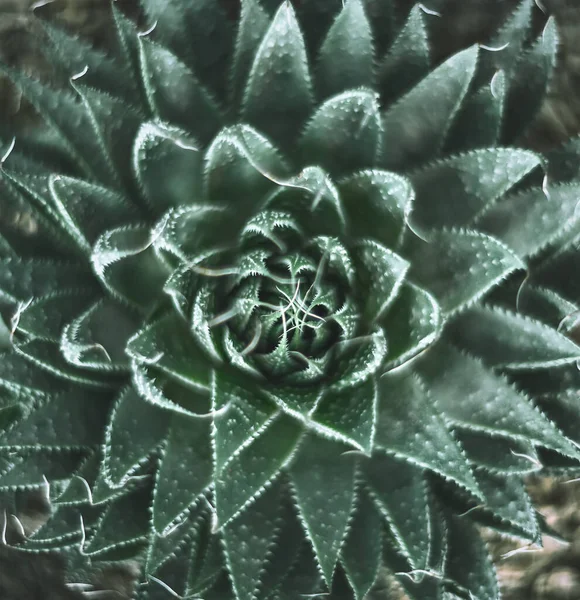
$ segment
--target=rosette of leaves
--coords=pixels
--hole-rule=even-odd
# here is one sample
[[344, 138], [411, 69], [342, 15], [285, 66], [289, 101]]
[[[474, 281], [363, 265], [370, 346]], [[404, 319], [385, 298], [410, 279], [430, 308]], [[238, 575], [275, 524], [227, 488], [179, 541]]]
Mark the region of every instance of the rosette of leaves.
[[250, 0], [234, 3], [140, 0], [148, 23], [140, 29], [115, 9], [117, 46], [108, 57], [46, 23], [46, 54], [64, 83], [61, 90], [5, 68], [46, 122], [46, 131], [6, 139], [2, 171], [3, 208], [0, 279], [8, 347], [0, 363], [3, 491], [45, 487], [54, 506], [50, 521], [27, 540], [23, 551], [59, 550], [71, 557], [70, 583], [80, 581], [88, 563], [139, 556], [143, 562], [142, 598], [272, 599], [329, 595], [334, 598], [386, 597], [385, 575], [397, 575], [411, 598], [497, 598], [497, 581], [476, 524], [537, 543], [547, 529], [530, 504], [521, 477], [553, 459], [571, 471], [579, 462], [576, 434], [537, 390], [549, 373], [575, 369], [580, 349], [546, 304], [530, 316], [520, 311], [530, 265], [577, 227], [577, 183], [559, 183], [552, 170], [566, 161], [545, 158], [516, 146], [541, 104], [555, 59], [556, 31], [551, 20], [536, 39], [529, 29], [533, 2], [525, 0], [486, 46], [468, 48], [435, 65], [430, 62], [429, 15], [420, 4], [401, 15], [391, 1], [277, 2]]

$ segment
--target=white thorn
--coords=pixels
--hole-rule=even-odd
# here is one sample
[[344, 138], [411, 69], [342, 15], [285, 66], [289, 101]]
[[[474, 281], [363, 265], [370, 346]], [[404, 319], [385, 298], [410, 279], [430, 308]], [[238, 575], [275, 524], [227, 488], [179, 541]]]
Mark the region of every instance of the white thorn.
[[88, 495], [89, 503], [92, 507], [93, 503], [93, 498], [92, 491], [87, 480], [83, 477], [81, 476], [77, 476], [85, 486], [87, 490]]
[[82, 71], [70, 77], [73, 82], [81, 78], [85, 75], [86, 75], [89, 69], [89, 67], [87, 64]]
[[13, 137], [13, 138], [8, 149], [5, 153], [0, 160], [0, 165], [4, 165], [3, 164], [8, 158], [14, 149], [16, 141], [16, 137]]
[[493, 47], [482, 44], [480, 44], [480, 48], [492, 52], [498, 52], [503, 50], [507, 48], [510, 44], [510, 42], [507, 42], [501, 46], [497, 47]]
[[516, 296], [516, 303], [515, 309], [516, 307], [516, 312], [520, 312], [520, 304], [521, 294], [523, 291], [524, 287], [526, 283], [530, 277], [530, 273], [528, 272], [526, 276], [520, 285]]
[[165, 353], [160, 351], [160, 352], [155, 355], [152, 357], [140, 357], [140, 361], [148, 365], [155, 365], [159, 363], [165, 355]]
[[552, 200], [551, 199], [548, 187], [549, 183], [548, 181], [548, 177], [547, 173], [546, 173], [543, 179], [542, 188], [542, 190], [544, 194], [548, 200]]
[[476, 510], [481, 508], [485, 508], [485, 506], [484, 504], [480, 504], [478, 505], [473, 507], [464, 512], [457, 515], [459, 517], [463, 517]]
[[156, 20], [150, 28], [142, 32], [137, 33], [139, 38], [147, 36], [153, 32], [157, 26], [158, 24], [158, 20]]
[[56, 0], [39, 0], [31, 5], [29, 10], [33, 12], [37, 9], [50, 4], [54, 3]]
[[496, 85], [496, 81], [502, 70], [498, 70], [494, 75], [491, 80], [490, 83], [490, 88], [492, 95], [496, 100], [498, 97], [497, 93], [495, 89]]
[[80, 590], [78, 591], [88, 590], [92, 589], [94, 586], [90, 584], [78, 582], [70, 582], [65, 584], [66, 586], [67, 587], [73, 590]]
[[535, 3], [540, 10], [544, 13], [546, 14], [547, 12], [545, 7], [541, 1], [539, 0], [535, 0]]
[[12, 514], [10, 516], [12, 517], [16, 524], [22, 537], [27, 539], [27, 536], [23, 525], [19, 518], [16, 515]]
[[439, 12], [432, 9], [430, 9], [423, 4], [418, 4], [419, 8], [428, 15], [440, 17], [443, 16]]
[[520, 548], [513, 550], [501, 555], [501, 559], [506, 559], [518, 554], [524, 553], [528, 553], [537, 552], [542, 550], [542, 548], [532, 548], [531, 545], [527, 545], [529, 546], [524, 546]]
[[580, 481], [580, 478], [573, 478], [575, 479], [568, 480], [562, 483], [567, 484], [578, 482]]
[[32, 296], [28, 301], [24, 302], [20, 302], [17, 307], [15, 314], [11, 318], [11, 323], [10, 340], [12, 341], [15, 334], [18, 328], [22, 313], [29, 307], [33, 300]]
[[0, 541], [2, 545], [6, 546], [7, 544], [6, 536], [7, 528], [7, 513], [5, 509], [4, 508], [3, 514], [3, 518], [2, 531]]
[[542, 467], [542, 464], [535, 458], [526, 454], [514, 452], [513, 450], [510, 450], [511, 454], [515, 456], [527, 459], [529, 461], [537, 467], [540, 468]]
[[44, 474], [43, 473], [42, 478], [45, 484], [45, 497], [47, 502], [50, 502], [50, 484], [48, 480]]
[[207, 322], [209, 327], [212, 328], [222, 324], [228, 321], [239, 314], [239, 309], [235, 307], [211, 319]]
[[164, 588], [168, 593], [179, 600], [192, 600], [197, 599], [201, 600], [202, 599], [198, 596], [193, 595], [183, 596], [180, 595], [167, 584], [161, 580], [152, 575], [148, 575], [148, 578]]
[[174, 139], [174, 143], [179, 147], [186, 150], [197, 151], [199, 151], [199, 148], [195, 146], [189, 145], [184, 142], [183, 141], [178, 139]]

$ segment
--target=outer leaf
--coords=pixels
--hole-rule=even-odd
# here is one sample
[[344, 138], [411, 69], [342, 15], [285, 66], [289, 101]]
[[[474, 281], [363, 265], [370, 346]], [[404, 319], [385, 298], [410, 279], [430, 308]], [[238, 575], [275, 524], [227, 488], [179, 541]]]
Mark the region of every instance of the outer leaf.
[[209, 419], [202, 419], [174, 413], [169, 424], [169, 434], [157, 473], [153, 502], [153, 525], [156, 531], [162, 534], [194, 502], [197, 497], [212, 482], [211, 427]]
[[351, 514], [355, 495], [355, 471], [356, 464], [351, 456], [340, 456], [345, 448], [338, 444], [310, 435], [302, 444], [294, 464], [291, 469], [291, 476], [299, 510], [307, 536], [313, 546], [317, 559], [327, 583], [331, 582], [341, 548], [343, 544]]
[[382, 102], [387, 105], [406, 92], [423, 78], [429, 72], [429, 47], [427, 33], [424, 23], [423, 10], [418, 6], [414, 6], [409, 15], [407, 22], [398, 35], [379, 67], [379, 87]]
[[373, 92], [365, 90], [344, 92], [328, 100], [319, 107], [312, 118], [308, 123], [300, 141], [300, 153], [303, 163], [308, 164], [318, 163], [332, 174], [342, 174], [374, 166], [381, 147], [381, 126], [378, 103]]
[[469, 310], [453, 322], [450, 332], [454, 342], [472, 354], [480, 357], [491, 366], [500, 366], [510, 369], [528, 369], [552, 367], [577, 361], [580, 357], [580, 347], [560, 333], [538, 321], [493, 307], [479, 307]]
[[226, 560], [237, 599], [242, 600], [252, 600], [256, 597], [262, 576], [277, 533], [276, 528], [280, 510], [280, 486], [275, 485], [270, 488], [250, 506], [236, 519], [228, 524], [223, 531]]
[[294, 453], [301, 436], [301, 428], [291, 419], [283, 415], [279, 415], [271, 421], [266, 429], [228, 463], [228, 468], [222, 470], [215, 483], [215, 498], [219, 526], [223, 526], [241, 513], [257, 497], [262, 494], [266, 486], [279, 475], [280, 471], [288, 464]]
[[311, 83], [304, 41], [291, 3], [287, 1], [280, 6], [259, 48], [254, 61], [245, 93], [243, 109], [243, 117], [273, 139], [276, 143], [286, 146], [295, 138], [309, 113], [312, 101]]
[[522, 179], [528, 173], [540, 164], [540, 157], [536, 154], [528, 151], [511, 148], [495, 148], [473, 151], [434, 163], [412, 174], [411, 178], [417, 197], [413, 208], [412, 219], [413, 224], [426, 231], [447, 227], [460, 227], [468, 225], [476, 216]]
[[384, 143], [381, 163], [386, 169], [395, 170], [412, 167], [416, 163], [425, 161], [436, 155], [443, 143], [448, 129], [466, 93], [475, 69], [477, 57], [477, 47], [472, 47], [453, 56], [429, 74], [409, 92], [386, 112], [383, 119]]
[[422, 470], [412, 467], [404, 462], [385, 455], [371, 457], [365, 466], [365, 479], [368, 483], [371, 496], [380, 512], [385, 518], [400, 550], [408, 560], [413, 569], [427, 569], [432, 538], [430, 529], [429, 502], [428, 491]]
[[103, 464], [105, 477], [112, 486], [123, 485], [136, 469], [141, 464], [146, 460], [154, 449], [160, 445], [166, 435], [169, 424], [169, 413], [164, 411], [140, 398], [133, 387], [128, 387], [121, 392], [112, 410], [109, 424], [106, 429]]
[[365, 86], [372, 87], [374, 78], [374, 55], [371, 28], [361, 0], [348, 0], [334, 22], [327, 34], [319, 55], [316, 78], [318, 94], [323, 99], [347, 90]]
[[[512, 195], [490, 207], [476, 221], [476, 227], [500, 239], [521, 256], [535, 255], [573, 229], [578, 223], [580, 219], [578, 204], [580, 185], [571, 183], [550, 186], [545, 190], [534, 188]], [[528, 232], [534, 232], [533, 236]]]
[[407, 460], [411, 463], [438, 473], [464, 487], [476, 497], [481, 496], [466, 459], [463, 455], [457, 441], [453, 438], [426, 388], [417, 377], [403, 376], [399, 374], [386, 374], [379, 381], [379, 414], [375, 446]]
[[462, 354], [449, 345], [441, 344], [436, 352], [431, 353], [420, 366], [435, 400], [448, 421], [461, 428], [488, 433], [493, 436], [505, 436], [517, 440], [530, 441], [536, 444], [551, 448], [568, 455], [576, 456], [578, 452], [542, 414], [531, 405], [528, 399], [516, 391], [505, 379], [483, 366], [480, 361]]
[[453, 230], [439, 232], [433, 235], [429, 243], [417, 242], [417, 247], [412, 252], [411, 263], [413, 267], [411, 274], [418, 282], [432, 292], [446, 313], [455, 313], [461, 311], [478, 300], [515, 270], [526, 268], [518, 256], [502, 243], [489, 236], [473, 231]]
[[341, 553], [341, 561], [348, 579], [354, 591], [357, 600], [362, 600], [372, 587], [379, 571], [382, 547], [380, 534], [381, 528], [380, 517], [366, 492], [359, 490], [355, 511]]

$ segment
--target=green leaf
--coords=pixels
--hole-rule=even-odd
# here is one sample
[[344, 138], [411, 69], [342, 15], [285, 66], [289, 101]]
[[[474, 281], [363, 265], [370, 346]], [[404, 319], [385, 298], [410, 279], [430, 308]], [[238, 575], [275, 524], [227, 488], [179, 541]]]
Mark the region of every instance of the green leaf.
[[352, 445], [367, 454], [371, 453], [375, 434], [377, 397], [377, 386], [374, 378], [369, 378], [360, 385], [344, 390], [330, 392], [322, 396], [312, 415], [312, 420], [328, 429], [328, 435]]
[[428, 37], [423, 18], [423, 12], [420, 6], [414, 6], [409, 14], [407, 22], [401, 30], [385, 57], [380, 64], [378, 74], [380, 95], [383, 105], [388, 105], [409, 90], [428, 74], [430, 65]]
[[104, 298], [92, 304], [86, 311], [79, 314], [64, 327], [60, 343], [60, 350], [65, 360], [70, 364], [81, 368], [99, 372], [114, 373], [125, 373], [129, 370], [128, 359], [126, 351], [127, 343], [137, 327], [136, 315], [126, 307], [109, 298]]
[[387, 332], [389, 342], [387, 368], [393, 368], [409, 360], [436, 341], [442, 330], [443, 318], [440, 307], [433, 295], [419, 287], [406, 281], [401, 287], [398, 297], [380, 322], [381, 327]]
[[417, 196], [412, 213], [412, 223], [421, 229], [427, 231], [444, 227], [460, 227], [469, 225], [475, 217], [487, 207], [492, 204], [533, 169], [541, 164], [539, 155], [529, 151], [510, 148], [494, 148], [473, 151], [441, 160], [414, 173], [410, 177]]
[[153, 527], [161, 534], [165, 534], [172, 523], [176, 521], [204, 490], [211, 483], [213, 471], [211, 441], [211, 424], [209, 419], [196, 418], [185, 415], [174, 413], [170, 422], [167, 443], [162, 452], [161, 459], [156, 478], [153, 502]]
[[223, 528], [223, 537], [225, 549], [225, 556], [237, 600], [252, 600], [257, 597], [261, 580], [268, 563], [277, 532], [277, 528], [280, 510], [280, 487], [275, 485], [265, 490], [263, 494], [236, 519]]
[[94, 272], [108, 291], [117, 299], [137, 309], [146, 311], [157, 302], [168, 275], [167, 267], [162, 264], [155, 252], [152, 241], [150, 228], [145, 226], [127, 226], [108, 231], [98, 239], [93, 249], [92, 262]]
[[496, 307], [488, 306], [474, 308], [459, 316], [452, 324], [450, 331], [452, 340], [459, 346], [474, 355], [482, 358], [485, 363], [491, 366], [499, 366], [513, 370], [554, 367], [577, 361], [580, 357], [580, 347], [560, 333], [538, 321]]
[[347, 91], [329, 99], [318, 108], [306, 126], [299, 142], [299, 155], [303, 164], [319, 164], [333, 175], [346, 173], [374, 166], [381, 148], [381, 124], [378, 103], [373, 92], [365, 89]]
[[376, 455], [364, 464], [365, 481], [369, 487], [369, 492], [377, 508], [386, 520], [399, 548], [413, 569], [427, 569], [431, 543], [428, 489], [421, 469], [415, 468], [403, 461], [386, 455]]
[[481, 495], [467, 461], [458, 444], [448, 429], [439, 411], [434, 405], [434, 400], [423, 382], [416, 376], [403, 376], [393, 373], [384, 375], [379, 381], [379, 415], [375, 443], [375, 447], [386, 451], [407, 460], [412, 464], [431, 470], [463, 487], [476, 497]]
[[396, 299], [402, 286], [406, 279], [410, 267], [410, 263], [397, 254], [374, 241], [366, 240], [359, 243], [355, 250], [354, 258], [357, 265], [357, 288], [364, 291], [364, 298], [360, 298], [360, 304], [362, 308], [362, 317], [368, 323], [373, 323], [382, 318]]
[[350, 234], [354, 238], [372, 238], [389, 248], [397, 249], [401, 241], [403, 233], [406, 228], [406, 221], [414, 199], [414, 193], [409, 180], [396, 174], [385, 171], [373, 170], [366, 170], [339, 181], [338, 186]]
[[574, 229], [580, 220], [580, 212], [577, 208], [580, 189], [580, 185], [576, 183], [564, 183], [543, 188], [531, 188], [510, 196], [493, 205], [479, 216], [475, 223], [477, 228], [487, 232], [501, 240], [521, 256], [530, 256], [539, 253], [549, 245], [556, 242], [568, 232]]
[[276, 143], [284, 147], [288, 146], [301, 128], [311, 109], [312, 103], [311, 83], [303, 37], [291, 3], [287, 1], [281, 5], [260, 45], [255, 57], [245, 92], [242, 117], [270, 137]]
[[372, 87], [374, 82], [374, 54], [371, 28], [361, 0], [348, 0], [330, 28], [320, 51], [317, 65], [316, 80], [316, 87], [320, 98], [324, 99], [339, 93], [359, 87]]
[[108, 415], [109, 404], [107, 397], [92, 393], [86, 389], [81, 392], [77, 390], [53, 395], [48, 400], [38, 403], [25, 418], [2, 434], [2, 447], [40, 449], [41, 447], [45, 450], [77, 449], [100, 445], [101, 441], [101, 432], [105, 427]]
[[447, 420], [455, 426], [466, 430], [483, 432], [493, 436], [502, 436], [512, 439], [526, 441], [559, 451], [570, 456], [577, 456], [578, 452], [543, 414], [532, 405], [529, 399], [515, 389], [506, 379], [487, 368], [477, 359], [463, 355], [451, 346], [441, 343], [437, 352], [430, 353], [420, 365], [421, 372], [428, 383], [433, 398]]
[[219, 526], [223, 526], [243, 512], [245, 508], [261, 494], [271, 481], [275, 479], [292, 458], [302, 433], [302, 428], [286, 415], [278, 415], [246, 446], [227, 463], [227, 467], [222, 470], [215, 483], [215, 499]]
[[445, 313], [456, 313], [465, 309], [476, 302], [514, 271], [525, 268], [524, 264], [510, 248], [492, 237], [478, 232], [465, 230], [437, 231], [429, 242], [417, 241], [416, 247], [412, 251], [411, 263], [413, 267], [411, 275], [416, 281], [434, 294]]
[[167, 49], [140, 36], [141, 56], [144, 84], [152, 113], [162, 121], [174, 124], [190, 132], [204, 144], [208, 144], [220, 128], [222, 119], [218, 106], [208, 92], [200, 83], [191, 71], [180, 59]]
[[192, 204], [201, 192], [202, 184], [202, 156], [197, 142], [186, 131], [150, 122], [142, 125], [135, 139], [133, 150], [133, 164], [136, 176], [147, 206], [156, 217], [160, 217], [169, 208]]
[[366, 492], [360, 489], [352, 519], [349, 526], [349, 530], [341, 552], [341, 561], [348, 580], [355, 593], [356, 600], [362, 600], [372, 587], [377, 577], [381, 563], [380, 559], [382, 550], [380, 516]]
[[343, 455], [345, 447], [334, 442], [310, 435], [301, 445], [296, 459], [291, 468], [291, 476], [297, 504], [305, 532], [313, 547], [326, 582], [330, 585], [340, 552], [346, 536], [355, 498], [355, 481], [356, 463], [350, 455]]
[[510, 81], [506, 105], [506, 117], [503, 135], [503, 139], [508, 143], [513, 143], [530, 128], [532, 121], [544, 103], [556, 61], [558, 46], [558, 37], [556, 21], [552, 16], [549, 20], [537, 41], [518, 61]]
[[504, 119], [504, 110], [506, 91], [506, 80], [504, 72], [500, 71], [495, 74], [489, 83], [483, 86], [466, 100], [457, 115], [456, 119], [449, 132], [446, 143], [446, 153], [453, 154], [470, 151], [483, 147], [492, 147], [497, 145]]
[[468, 590], [479, 600], [496, 600], [499, 596], [499, 590], [494, 567], [487, 552], [485, 544], [475, 527], [465, 519], [450, 517], [449, 522], [449, 541], [450, 547], [447, 571], [449, 577]]
[[443, 145], [447, 131], [465, 96], [475, 69], [477, 58], [477, 47], [472, 47], [453, 56], [430, 73], [385, 113], [383, 120], [384, 142], [381, 162], [383, 167], [389, 170], [407, 169], [436, 155]]
[[253, 214], [267, 192], [272, 189], [274, 181], [284, 178], [286, 170], [278, 151], [265, 137], [247, 125], [238, 125], [221, 131], [208, 149], [205, 156], [205, 194], [213, 205], [235, 207], [235, 212], [240, 214], [238, 222], [243, 222], [248, 216]]
[[140, 398], [133, 387], [129, 386], [123, 390], [115, 401], [105, 433], [103, 468], [104, 476], [114, 488], [124, 485], [136, 470], [148, 459], [150, 455], [161, 443], [166, 435], [169, 424], [169, 411], [162, 410]]
[[91, 557], [107, 560], [104, 555], [108, 552], [130, 547], [131, 548], [145, 541], [147, 536], [149, 519], [148, 508], [150, 493], [149, 488], [137, 490], [109, 504], [93, 535], [88, 540], [84, 548], [84, 552]]
[[159, 37], [165, 46], [188, 63], [202, 82], [220, 97], [224, 96], [225, 73], [232, 49], [233, 39], [230, 22], [226, 17], [220, 3], [213, 0], [197, 0], [191, 3], [185, 3], [180, 0], [143, 0], [143, 7], [151, 24], [157, 23], [153, 34]]
[[187, 332], [187, 325], [179, 316], [172, 312], [152, 322], [133, 336], [127, 343], [126, 352], [131, 358], [141, 363], [154, 365], [156, 369], [196, 392], [204, 394], [209, 393], [211, 384], [210, 364], [207, 360], [205, 355]]
[[260, 391], [249, 385], [245, 386], [219, 370], [214, 370], [212, 376], [212, 411], [217, 412], [222, 416], [213, 420], [213, 427], [214, 461], [216, 473], [220, 472], [240, 450], [250, 443], [263, 427], [267, 427], [275, 410], [274, 406], [267, 402]]
[[241, 12], [230, 81], [230, 91], [232, 110], [238, 111], [243, 98], [245, 86], [253, 63], [260, 44], [268, 29], [269, 23], [268, 17], [258, 0], [241, 0]]

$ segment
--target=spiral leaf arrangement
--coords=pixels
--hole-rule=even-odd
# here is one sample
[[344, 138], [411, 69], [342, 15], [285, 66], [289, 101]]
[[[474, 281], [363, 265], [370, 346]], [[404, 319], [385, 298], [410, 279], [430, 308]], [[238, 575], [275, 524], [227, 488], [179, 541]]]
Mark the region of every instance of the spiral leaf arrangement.
[[52, 518], [21, 547], [28, 553], [58, 549], [70, 559], [70, 584], [83, 576], [87, 563], [139, 557], [144, 565], [138, 598], [202, 598], [206, 600], [272, 600], [324, 596], [339, 599], [385, 598], [384, 576], [397, 576], [412, 599], [498, 598], [497, 582], [477, 524], [538, 544], [549, 529], [532, 507], [521, 477], [540, 468], [575, 474], [579, 469], [578, 279], [569, 276], [579, 259], [578, 142], [543, 156], [517, 146], [543, 100], [555, 60], [557, 34], [551, 19], [536, 38], [531, 29], [532, 1], [524, 0], [487, 44], [468, 48], [435, 65], [430, 60], [429, 28], [437, 15], [419, 4], [402, 13], [392, 0], [241, 1], [241, 7], [212, 0], [140, 0], [147, 24], [139, 29], [113, 5], [117, 41], [109, 56], [45, 22], [45, 54], [63, 86], [50, 85], [3, 67], [47, 124], [42, 130], [5, 135], [1, 179], [0, 298], [7, 342], [0, 364], [0, 486], [6, 499], [15, 491], [45, 488], [53, 505]]

